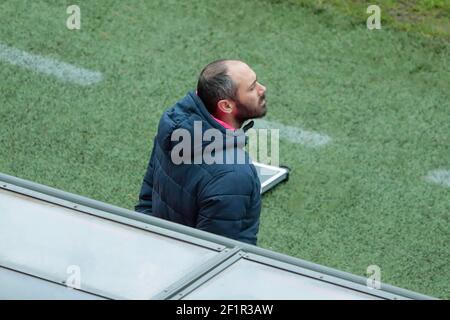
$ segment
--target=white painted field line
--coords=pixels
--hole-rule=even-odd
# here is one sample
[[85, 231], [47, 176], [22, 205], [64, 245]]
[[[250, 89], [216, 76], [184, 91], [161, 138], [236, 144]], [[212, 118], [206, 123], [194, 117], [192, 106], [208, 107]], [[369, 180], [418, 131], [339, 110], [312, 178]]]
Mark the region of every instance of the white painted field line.
[[101, 73], [74, 66], [70, 64], [58, 61], [50, 58], [46, 58], [17, 49], [0, 43], [0, 60], [5, 62], [45, 74], [53, 76], [63, 81], [70, 82], [85, 86], [91, 85], [100, 82], [103, 77]]
[[430, 171], [426, 177], [425, 175], [425, 179], [430, 182], [442, 185], [442, 186], [450, 188], [450, 170], [433, 170], [435, 171]]
[[313, 131], [309, 131], [302, 129], [298, 127], [289, 126], [276, 122], [259, 119], [255, 121], [254, 129], [279, 129], [279, 133], [280, 137], [285, 139], [291, 142], [300, 144], [305, 145], [311, 147], [317, 147], [325, 145], [331, 142], [332, 138], [327, 135], [319, 133]]

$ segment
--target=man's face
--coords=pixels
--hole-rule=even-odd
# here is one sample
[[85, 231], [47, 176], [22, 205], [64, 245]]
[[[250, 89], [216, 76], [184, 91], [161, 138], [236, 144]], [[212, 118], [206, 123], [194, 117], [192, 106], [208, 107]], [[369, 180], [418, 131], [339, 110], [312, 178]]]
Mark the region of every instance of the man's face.
[[245, 121], [249, 119], [264, 117], [267, 111], [266, 92], [266, 88], [261, 84], [257, 80], [256, 74], [249, 66], [244, 63], [239, 63], [230, 67], [229, 72], [231, 77], [237, 86], [236, 112], [235, 116], [242, 121]]

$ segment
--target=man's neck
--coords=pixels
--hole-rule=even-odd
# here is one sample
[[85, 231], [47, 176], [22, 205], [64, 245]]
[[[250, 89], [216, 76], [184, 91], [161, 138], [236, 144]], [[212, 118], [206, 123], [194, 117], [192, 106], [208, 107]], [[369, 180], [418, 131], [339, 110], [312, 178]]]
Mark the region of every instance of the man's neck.
[[240, 122], [235, 119], [236, 118], [230, 117], [222, 117], [219, 115], [216, 114], [212, 115], [215, 119], [220, 121], [223, 126], [228, 129], [233, 129], [235, 130], [241, 128], [243, 123]]

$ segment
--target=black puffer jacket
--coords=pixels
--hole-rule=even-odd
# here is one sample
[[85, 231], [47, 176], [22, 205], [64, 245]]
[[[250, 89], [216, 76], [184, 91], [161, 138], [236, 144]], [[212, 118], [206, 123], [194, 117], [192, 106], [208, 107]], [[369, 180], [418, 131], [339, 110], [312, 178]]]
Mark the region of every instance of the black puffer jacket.
[[[261, 206], [260, 184], [256, 170], [243, 148], [245, 144], [245, 133], [243, 129], [232, 131], [226, 129], [213, 119], [196, 93], [191, 92], [164, 113], [160, 121], [148, 167], [143, 182], [136, 211], [182, 224], [251, 244], [256, 244]], [[198, 132], [201, 123], [201, 134], [205, 134], [207, 129], [216, 129], [215, 134], [219, 133], [223, 139], [222, 148], [216, 148], [215, 153], [210, 153], [217, 159], [222, 159], [223, 164], [218, 163], [208, 164], [202, 155], [211, 151], [211, 140], [198, 143], [198, 134], [194, 139], [194, 131]], [[190, 134], [191, 154], [180, 153], [180, 135], [176, 140], [173, 134], [175, 130]], [[180, 164], [175, 163], [173, 156], [175, 150], [175, 154], [182, 154], [184, 159], [191, 159]], [[204, 136], [202, 140], [207, 140]]]

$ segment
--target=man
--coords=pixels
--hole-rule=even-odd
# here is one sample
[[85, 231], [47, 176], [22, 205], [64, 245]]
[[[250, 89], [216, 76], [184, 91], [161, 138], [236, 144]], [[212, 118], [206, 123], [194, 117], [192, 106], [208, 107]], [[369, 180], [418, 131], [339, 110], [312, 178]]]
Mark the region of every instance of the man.
[[[256, 170], [248, 155], [244, 150], [245, 132], [253, 123], [241, 128], [246, 120], [262, 117], [266, 114], [265, 87], [258, 82], [255, 72], [244, 62], [233, 60], [218, 60], [207, 65], [202, 71], [199, 77], [196, 92], [190, 92], [162, 115], [147, 170], [144, 178], [136, 211], [182, 224], [251, 244], [256, 244], [261, 206], [260, 185]], [[204, 140], [200, 141], [195, 137], [199, 128], [204, 136], [213, 129], [214, 142], [221, 147], [214, 150], [213, 155], [216, 162], [206, 161], [205, 154], [212, 149]], [[180, 148], [179, 138], [183, 136], [189, 142], [183, 141], [185, 148]], [[188, 133], [191, 138], [187, 139], [184, 133]]]

